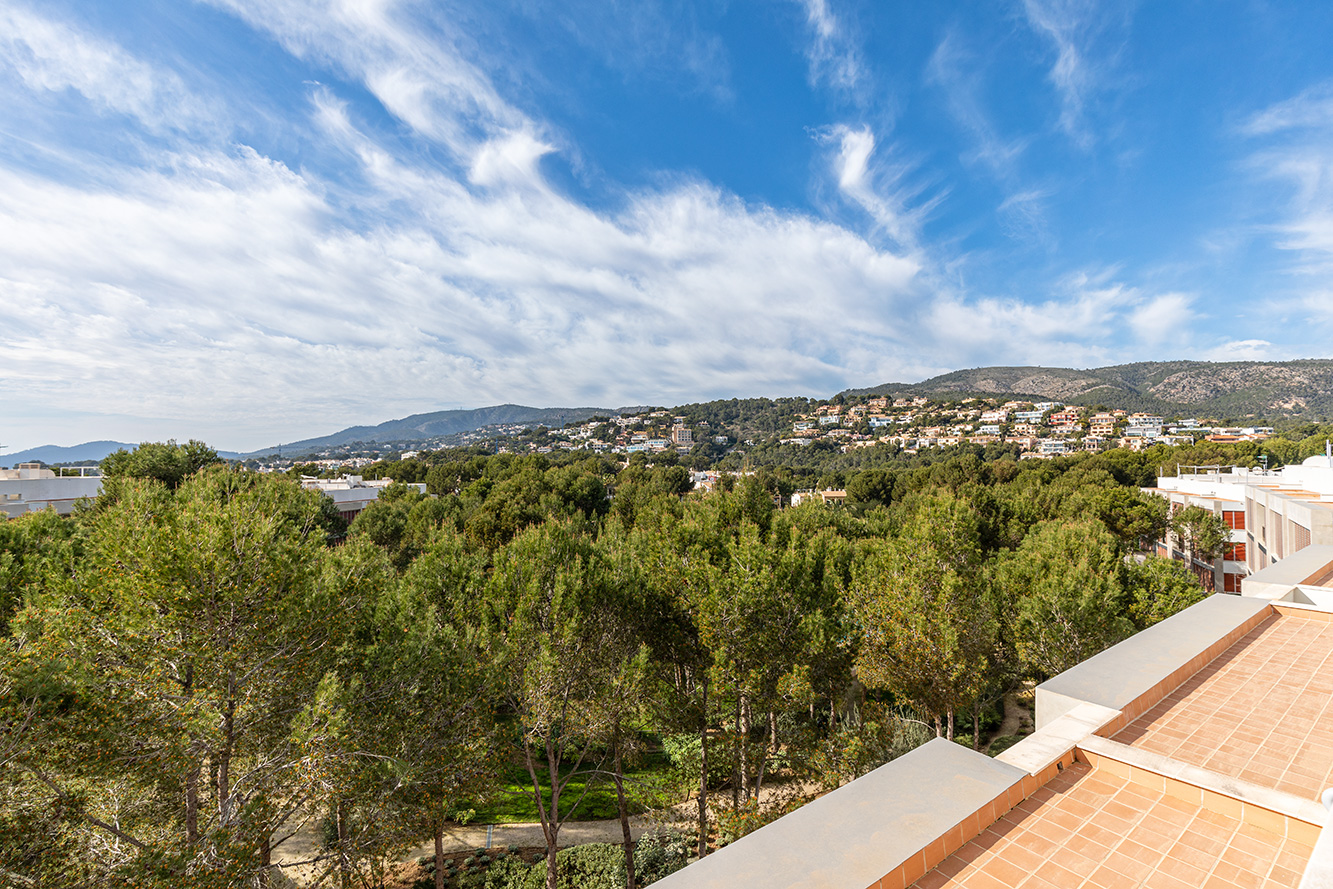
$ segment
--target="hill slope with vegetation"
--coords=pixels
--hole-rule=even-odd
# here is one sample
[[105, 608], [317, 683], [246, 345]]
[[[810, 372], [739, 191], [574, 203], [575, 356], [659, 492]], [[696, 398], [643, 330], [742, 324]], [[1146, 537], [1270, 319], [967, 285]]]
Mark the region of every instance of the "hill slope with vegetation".
[[1319, 419], [1333, 415], [1333, 359], [1304, 359], [1284, 362], [1209, 362], [1187, 361], [1144, 362], [1090, 369], [1035, 367], [989, 367], [955, 371], [913, 384], [892, 383], [865, 389], [847, 390], [846, 396], [876, 394], [939, 397], [965, 395], [1011, 395], [1083, 405], [1105, 404], [1171, 415], [1194, 414], [1229, 418], [1268, 418], [1284, 414]]

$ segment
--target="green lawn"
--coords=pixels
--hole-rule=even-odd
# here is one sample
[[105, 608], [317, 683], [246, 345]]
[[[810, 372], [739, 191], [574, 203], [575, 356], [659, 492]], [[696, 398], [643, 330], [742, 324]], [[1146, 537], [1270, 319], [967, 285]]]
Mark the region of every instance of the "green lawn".
[[[525, 767], [513, 764], [507, 771], [497, 793], [484, 803], [470, 806], [476, 810], [471, 823], [498, 823], [535, 822], [539, 820], [530, 777]], [[582, 793], [591, 779], [592, 785], [570, 817], [576, 820], [612, 819], [619, 817], [614, 782], [607, 776], [598, 775], [586, 776], [581, 775], [572, 779], [562, 792], [561, 811]], [[631, 815], [643, 812], [649, 807], [643, 802], [659, 797], [671, 766], [663, 753], [650, 754], [637, 768], [626, 773], [626, 790]], [[549, 801], [549, 784], [542, 788]]]

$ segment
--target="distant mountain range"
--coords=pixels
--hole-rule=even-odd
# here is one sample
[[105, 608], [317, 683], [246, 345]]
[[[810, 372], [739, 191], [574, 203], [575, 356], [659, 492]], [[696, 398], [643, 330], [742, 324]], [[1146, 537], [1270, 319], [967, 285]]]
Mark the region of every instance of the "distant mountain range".
[[133, 449], [136, 445], [111, 441], [95, 441], [67, 447], [52, 445], [41, 446], [13, 453], [0, 453], [0, 461], [9, 466], [27, 462], [40, 462], [48, 464], [65, 463], [75, 463], [93, 460], [99, 461], [120, 448]]
[[[52, 445], [41, 446], [12, 453], [0, 453], [0, 464], [12, 467], [19, 463], [32, 462], [40, 462], [49, 465], [79, 463], [91, 461], [100, 461], [110, 454], [120, 449], [134, 450], [138, 444], [103, 440], [84, 443], [68, 447]], [[236, 452], [219, 451], [219, 455], [226, 459], [236, 459], [242, 456]]]
[[[1187, 361], [1145, 362], [1090, 369], [1039, 367], [988, 367], [956, 371], [916, 383], [888, 383], [870, 388], [845, 390], [845, 396], [881, 394], [944, 397], [973, 396], [1026, 398], [1092, 406], [1097, 404], [1168, 415], [1228, 420], [1298, 418], [1323, 421], [1333, 417], [1333, 359], [1303, 359], [1284, 362], [1209, 362]], [[469, 410], [448, 410], [414, 415], [372, 426], [353, 426], [329, 435], [280, 445], [283, 456], [306, 455], [359, 442], [409, 446], [498, 425], [541, 425], [556, 427], [597, 416], [639, 412], [648, 408], [537, 408], [506, 404]], [[4, 466], [36, 460], [49, 464], [99, 460], [120, 448], [132, 449], [135, 444], [98, 440], [70, 447], [49, 445], [0, 456]], [[268, 455], [279, 450], [274, 446], [247, 453], [218, 452], [229, 460]]]
[[1313, 420], [1333, 417], [1333, 359], [1303, 359], [1284, 362], [1209, 362], [1187, 361], [1145, 362], [1082, 370], [1044, 367], [989, 367], [956, 371], [913, 384], [890, 383], [867, 389], [846, 390], [848, 396], [875, 394], [955, 397], [960, 395], [1025, 397], [1083, 405], [1103, 405], [1170, 415], [1179, 414], [1224, 419], [1307, 417]]
[[[451, 410], [420, 414], [371, 426], [352, 426], [330, 435], [279, 445], [284, 456], [316, 453], [322, 450], [357, 443], [400, 443], [407, 444], [435, 439], [496, 425], [541, 425], [559, 427], [571, 422], [579, 422], [595, 416], [610, 416], [639, 408], [536, 408], [510, 404], [467, 410]], [[268, 447], [241, 456], [247, 457], [274, 454], [279, 447]]]

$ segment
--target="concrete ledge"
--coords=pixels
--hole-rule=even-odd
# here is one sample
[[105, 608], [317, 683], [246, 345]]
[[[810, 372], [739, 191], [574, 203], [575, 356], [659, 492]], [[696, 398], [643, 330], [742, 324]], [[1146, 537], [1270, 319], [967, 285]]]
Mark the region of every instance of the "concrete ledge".
[[1279, 836], [1289, 837], [1306, 845], [1313, 845], [1327, 819], [1327, 813], [1319, 802], [1247, 782], [1105, 738], [1090, 735], [1079, 746], [1080, 755], [1094, 767], [1217, 813], [1232, 817]]
[[1273, 613], [1268, 601], [1220, 594], [1216, 594], [1131, 637], [1039, 685], [1036, 691], [1036, 723], [1038, 730], [1073, 709], [1079, 703], [1093, 703], [1122, 713], [1120, 719], [1101, 730], [1109, 735], [1140, 715]]
[[[1324, 827], [1314, 847], [1311, 857], [1307, 863], [1299, 889], [1333, 889], [1333, 818], [1329, 818], [1331, 822]], [[1326, 805], [1333, 806], [1333, 788], [1323, 792]]]
[[1088, 703], [1079, 703], [1072, 709], [998, 755], [996, 759], [1022, 769], [1031, 775], [1042, 776], [1057, 764], [1067, 766], [1072, 763], [1074, 749], [1086, 737], [1096, 732], [1117, 718], [1120, 711]]
[[1318, 604], [1286, 601], [1272, 601], [1272, 605], [1274, 612], [1284, 617], [1311, 620], [1333, 621], [1333, 610]]
[[833, 889], [899, 889], [915, 881], [1023, 799], [1023, 779], [1034, 780], [1021, 770], [943, 739], [935, 739], [654, 884], [662, 889], [732, 889], [738, 887]]

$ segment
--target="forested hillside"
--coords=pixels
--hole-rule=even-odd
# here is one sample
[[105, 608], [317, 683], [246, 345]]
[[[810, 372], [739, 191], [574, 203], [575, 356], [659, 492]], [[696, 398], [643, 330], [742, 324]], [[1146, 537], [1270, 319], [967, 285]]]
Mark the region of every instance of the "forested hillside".
[[944, 397], [951, 395], [1012, 395], [1087, 405], [1103, 404], [1169, 415], [1203, 415], [1234, 419], [1294, 416], [1318, 419], [1333, 417], [1333, 359], [1304, 359], [1285, 362], [1208, 362], [1186, 361], [1146, 362], [1082, 370], [1039, 367], [991, 367], [956, 371], [913, 384], [887, 384], [867, 389], [848, 390], [844, 395], [905, 394]]
[[[1166, 525], [1164, 504], [1137, 491], [1160, 456], [1120, 452], [1025, 464], [970, 455], [848, 474], [849, 507], [780, 508], [781, 473], [725, 476], [714, 494], [692, 494], [686, 469], [662, 463], [445, 452], [415, 463], [430, 492], [395, 486], [345, 528], [328, 500], [286, 478], [217, 465], [193, 442], [172, 462], [169, 447], [118, 459], [97, 502], [68, 520], [38, 512], [0, 527], [0, 869], [23, 885], [239, 886], [259, 880], [291, 825], [324, 824], [318, 882], [340, 885], [476, 809], [497, 806], [514, 774], [546, 827], [551, 849], [542, 873], [554, 887], [561, 824], [578, 814], [583, 792], [603, 788], [621, 814], [692, 799], [686, 845], [698, 856], [937, 734], [981, 749], [1013, 741], [995, 737], [1004, 693], [1054, 674], [1205, 594], [1177, 562], [1124, 558]], [[685, 862], [626, 849], [618, 880], [638, 886]], [[777, 781], [783, 792], [760, 808], [761, 790]], [[651, 762], [658, 780], [624, 780]], [[517, 887], [527, 868], [510, 861]]]

